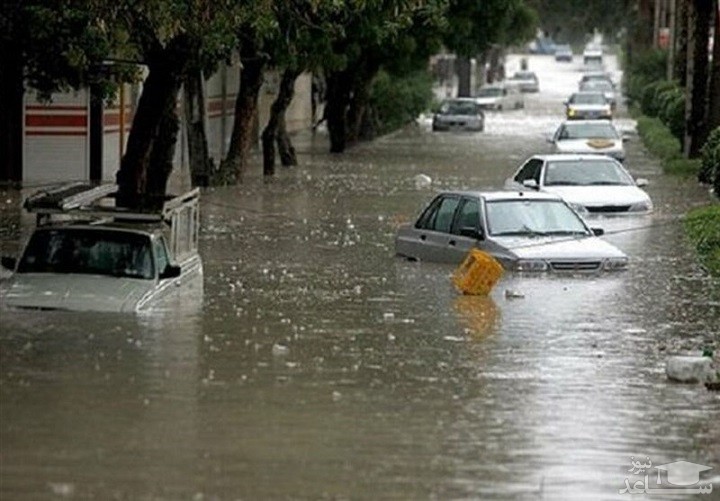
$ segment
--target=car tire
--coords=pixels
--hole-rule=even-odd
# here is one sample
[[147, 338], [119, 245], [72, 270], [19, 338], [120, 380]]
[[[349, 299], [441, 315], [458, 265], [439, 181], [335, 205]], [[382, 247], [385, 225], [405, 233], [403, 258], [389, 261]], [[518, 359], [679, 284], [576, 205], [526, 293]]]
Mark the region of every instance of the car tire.
[[497, 107], [497, 111], [501, 111], [503, 110], [503, 106], [502, 105], [498, 105]]

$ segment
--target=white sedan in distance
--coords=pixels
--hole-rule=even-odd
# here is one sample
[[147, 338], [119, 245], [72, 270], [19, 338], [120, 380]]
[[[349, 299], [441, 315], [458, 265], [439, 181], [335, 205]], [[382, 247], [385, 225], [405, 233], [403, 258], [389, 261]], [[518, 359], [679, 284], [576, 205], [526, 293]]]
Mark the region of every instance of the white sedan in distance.
[[548, 140], [553, 146], [553, 152], [560, 153], [591, 154], [604, 154], [612, 157], [621, 162], [625, 161], [625, 154], [624, 143], [626, 139], [617, 129], [612, 122], [601, 120], [567, 120], [562, 123]]
[[561, 197], [580, 213], [600, 215], [620, 215], [645, 214], [653, 211], [653, 204], [648, 194], [639, 187], [647, 185], [647, 180], [641, 179], [635, 180], [621, 164], [612, 158], [602, 155], [549, 154], [531, 156], [506, 183], [507, 189], [530, 188], [543, 192], [555, 194]]

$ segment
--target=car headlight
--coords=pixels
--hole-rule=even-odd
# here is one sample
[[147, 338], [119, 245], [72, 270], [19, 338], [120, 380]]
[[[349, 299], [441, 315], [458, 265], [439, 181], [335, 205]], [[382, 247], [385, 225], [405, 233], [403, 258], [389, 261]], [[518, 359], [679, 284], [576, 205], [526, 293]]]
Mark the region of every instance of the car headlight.
[[614, 271], [623, 270], [627, 267], [628, 261], [627, 257], [617, 257], [615, 258], [609, 258], [605, 260], [604, 265], [604, 269], [608, 271]]
[[651, 201], [647, 200], [648, 201], [639, 202], [631, 205], [628, 210], [630, 212], [645, 212], [652, 211], [653, 205]]
[[570, 117], [574, 116], [576, 113], [574, 109], [570, 108], [568, 108], [567, 111], [567, 116]]
[[522, 272], [539, 272], [548, 270], [548, 265], [546, 261], [539, 259], [519, 259], [515, 264], [515, 271]]

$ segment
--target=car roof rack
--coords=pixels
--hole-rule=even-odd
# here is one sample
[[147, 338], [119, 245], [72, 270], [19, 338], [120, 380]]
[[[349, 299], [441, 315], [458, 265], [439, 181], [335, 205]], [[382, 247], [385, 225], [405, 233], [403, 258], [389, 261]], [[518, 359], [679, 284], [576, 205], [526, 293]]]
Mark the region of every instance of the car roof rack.
[[134, 222], [139, 223], [167, 222], [171, 223], [174, 215], [181, 209], [199, 205], [199, 189], [197, 188], [178, 196], [171, 195], [161, 196], [145, 196], [137, 199], [137, 207], [127, 208], [116, 206], [118, 184], [91, 184], [80, 182], [59, 185], [37, 191], [25, 200], [24, 207], [28, 212], [36, 214], [36, 226], [43, 226], [56, 220], [55, 216], [63, 216], [62, 220], [75, 219]]

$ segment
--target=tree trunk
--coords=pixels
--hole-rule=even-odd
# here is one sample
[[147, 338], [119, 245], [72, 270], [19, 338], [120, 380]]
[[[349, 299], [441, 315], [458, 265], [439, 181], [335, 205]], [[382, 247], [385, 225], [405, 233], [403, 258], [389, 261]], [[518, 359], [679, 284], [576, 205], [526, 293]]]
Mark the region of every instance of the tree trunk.
[[669, 17], [668, 22], [669, 30], [668, 51], [668, 55], [666, 71], [666, 80], [673, 80], [676, 55], [676, 40], [677, 36], [676, 32], [678, 26], [676, 12], [677, 8], [676, 7], [678, 0], [668, 0], [668, 15]]
[[254, 125], [258, 109], [258, 95], [263, 82], [263, 71], [267, 60], [258, 57], [253, 47], [244, 47], [241, 53], [242, 68], [240, 72], [240, 86], [235, 105], [235, 114], [231, 140], [228, 153], [221, 167], [221, 176], [229, 181], [240, 181], [247, 166], [251, 148], [256, 136], [254, 132]]
[[673, 79], [677, 81], [680, 86], [684, 88], [687, 84], [688, 60], [688, 29], [689, 25], [688, 12], [688, 2], [693, 0], [677, 0], [676, 5], [676, 34], [674, 66]]
[[683, 151], [686, 157], [691, 158], [697, 157], [707, 137], [707, 98], [709, 69], [708, 60], [708, 43], [710, 20], [712, 13], [713, 0], [691, 0], [689, 11], [690, 29], [688, 43], [687, 102], [686, 103], [686, 132]]
[[330, 141], [330, 153], [342, 153], [346, 147], [346, 119], [347, 109], [350, 99], [350, 93], [351, 85], [350, 78], [351, 74], [348, 70], [329, 72], [326, 77], [326, 97], [325, 114]]
[[458, 81], [457, 97], [470, 97], [471, 89], [471, 65], [468, 57], [462, 57], [458, 56], [456, 60]]
[[3, 40], [0, 50], [0, 101], [2, 108], [0, 115], [0, 182], [20, 183], [22, 181], [23, 121], [24, 91], [22, 51], [17, 48], [14, 43]]
[[283, 113], [279, 120], [277, 139], [277, 143], [281, 164], [285, 167], [295, 166], [298, 165], [296, 152], [288, 134], [286, 126], [285, 114]]
[[[179, 121], [176, 110], [176, 103], [173, 103], [162, 110], [162, 119], [160, 123], [160, 130], [162, 131], [158, 136], [153, 145], [150, 157], [150, 167], [148, 170], [146, 193], [153, 195], [164, 195], [166, 192], [168, 179], [173, 169], [173, 162], [179, 129]], [[176, 88], [176, 94], [180, 91]]]
[[368, 112], [372, 83], [379, 70], [379, 65], [369, 62], [365, 62], [359, 69], [354, 80], [355, 83], [353, 87], [348, 116], [348, 142], [354, 143], [360, 140], [371, 140], [375, 137], [363, 136], [363, 127], [366, 123], [366, 116]]
[[213, 161], [210, 157], [205, 124], [206, 118], [205, 97], [202, 84], [203, 79], [202, 72], [198, 70], [187, 73], [183, 83], [184, 95], [184, 111], [186, 132], [188, 140], [188, 149], [191, 180], [193, 186], [208, 186], [214, 169]]
[[300, 71], [294, 68], [288, 68], [283, 71], [280, 82], [277, 96], [271, 107], [269, 120], [262, 134], [263, 162], [263, 174], [268, 177], [275, 174], [275, 143], [278, 142], [278, 147], [282, 148], [280, 141], [280, 125], [284, 120], [284, 114], [291, 102], [294, 94], [294, 85]]
[[714, 13], [714, 32], [713, 51], [709, 91], [710, 100], [708, 110], [708, 130], [709, 132], [720, 126], [720, 22], [719, 1], [715, 0]]
[[[170, 155], [170, 167], [165, 162], [170, 147], [169, 141], [175, 141], [177, 134], [177, 119], [175, 111], [179, 89], [186, 69], [188, 49], [187, 40], [178, 38], [171, 42], [167, 48], [148, 58], [149, 74], [143, 85], [143, 89], [133, 121], [126, 152], [121, 161], [121, 167], [116, 176], [119, 189], [117, 204], [125, 206], [135, 206], [139, 201], [138, 196], [151, 193], [156, 194], [164, 194], [164, 189], [172, 164]], [[158, 171], [149, 175], [150, 170], [158, 167]], [[153, 164], [153, 160], [161, 160], [160, 164]]]

